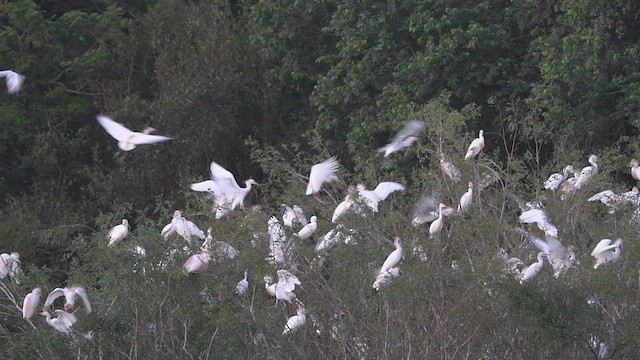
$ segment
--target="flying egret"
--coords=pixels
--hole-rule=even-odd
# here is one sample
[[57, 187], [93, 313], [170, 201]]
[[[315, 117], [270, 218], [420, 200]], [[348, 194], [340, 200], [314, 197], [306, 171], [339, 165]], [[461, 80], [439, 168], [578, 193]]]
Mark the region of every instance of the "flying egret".
[[597, 163], [598, 159], [595, 154], [591, 154], [588, 159], [588, 161], [591, 165], [583, 168], [580, 172], [580, 174], [576, 181], [574, 185], [577, 190], [581, 188], [588, 183], [593, 176], [598, 173], [598, 165]]
[[561, 244], [557, 237], [551, 236], [547, 234], [544, 240], [534, 235], [534, 234], [523, 229], [517, 228], [516, 231], [525, 236], [531, 241], [533, 242], [536, 247], [545, 253], [549, 262], [554, 270], [554, 277], [557, 278], [564, 272], [575, 264], [576, 260], [576, 256], [571, 246], [567, 248]]
[[547, 216], [543, 209], [533, 208], [522, 212], [519, 218], [520, 221], [527, 224], [536, 223], [539, 229], [545, 232], [548, 236], [557, 237], [558, 235], [558, 229], [547, 220]]
[[305, 308], [301, 306], [297, 310], [297, 315], [292, 316], [288, 319], [283, 331], [283, 334], [287, 334], [292, 333], [296, 331], [306, 323]]
[[300, 239], [304, 239], [308, 238], [316, 231], [317, 227], [317, 217], [315, 216], [311, 216], [310, 221], [310, 223], [305, 226], [297, 233], [296, 234]]
[[122, 124], [115, 121], [109, 117], [104, 115], [98, 115], [97, 119], [100, 124], [107, 132], [110, 135], [118, 141], [118, 147], [124, 151], [130, 151], [136, 148], [137, 145], [158, 143], [163, 141], [172, 140], [172, 138], [164, 136], [150, 134], [150, 132], [156, 130], [152, 128], [147, 128], [141, 132], [135, 132], [128, 129]]
[[20, 91], [25, 80], [25, 76], [19, 74], [11, 70], [4, 70], [0, 72], [0, 77], [5, 77], [6, 81], [7, 91], [10, 93], [16, 93]]
[[383, 153], [385, 158], [393, 153], [402, 149], [410, 146], [417, 140], [420, 133], [425, 130], [426, 125], [424, 121], [414, 120], [407, 123], [394, 137], [390, 143], [378, 149], [377, 151]]
[[461, 178], [461, 176], [460, 172], [454, 164], [450, 162], [445, 160], [444, 155], [445, 154], [441, 152], [440, 167], [443, 173], [447, 176], [454, 182], [459, 182]]
[[373, 191], [367, 190], [364, 184], [357, 184], [358, 193], [359, 197], [364, 200], [365, 204], [370, 207], [373, 212], [378, 212], [378, 203], [384, 200], [392, 193], [398, 191], [403, 191], [406, 189], [403, 185], [396, 182], [380, 182]]
[[21, 264], [20, 255], [18, 252], [13, 252], [10, 254], [4, 253], [0, 254], [0, 279], [2, 279], [9, 275], [13, 279], [19, 284], [19, 282], [16, 277], [21, 271], [19, 264]]
[[200, 253], [190, 256], [186, 261], [183, 266], [184, 271], [188, 274], [191, 273], [198, 273], [206, 271], [209, 265], [209, 262], [212, 258], [211, 251], [205, 250]]
[[45, 301], [44, 308], [51, 306], [56, 299], [61, 296], [65, 297], [64, 311], [69, 312], [75, 305], [76, 298], [80, 298], [83, 302], [86, 313], [91, 313], [92, 309], [88, 297], [84, 288], [82, 287], [75, 286], [68, 288], [56, 288], [52, 291], [50, 293]]
[[50, 313], [47, 311], [42, 312], [41, 315], [45, 316], [47, 323], [53, 327], [56, 330], [62, 333], [67, 334], [71, 333], [71, 328], [77, 321], [76, 316], [72, 313], [68, 313], [64, 311], [60, 310], [55, 310], [54, 312], [57, 316], [54, 318], [52, 318]]
[[543, 256], [548, 255], [541, 251], [537, 255], [537, 262], [534, 263], [524, 268], [520, 277], [518, 281], [522, 284], [528, 280], [532, 278], [538, 274], [542, 267], [544, 263]]
[[224, 258], [233, 259], [239, 255], [239, 251], [231, 245], [221, 240], [214, 240], [211, 234], [212, 230], [210, 226], [207, 230], [207, 234], [202, 246], [202, 250], [210, 251], [214, 254], [220, 257]]
[[472, 202], [473, 188], [473, 182], [469, 182], [468, 185], [468, 190], [461, 196], [458, 207], [458, 213], [462, 213], [470, 206]]
[[438, 218], [433, 221], [430, 225], [429, 230], [430, 237], [432, 237], [436, 236], [440, 234], [442, 230], [444, 222], [443, 217], [443, 212], [446, 206], [444, 203], [440, 203], [439, 206], [439, 213]]
[[245, 270], [244, 274], [244, 278], [237, 283], [236, 288], [236, 293], [240, 295], [241, 295], [245, 294], [246, 290], [247, 290], [249, 285], [247, 277], [247, 270]]
[[166, 240], [172, 235], [176, 233], [185, 239], [189, 244], [193, 235], [201, 239], [205, 239], [205, 233], [193, 223], [182, 216], [181, 211], [175, 210], [173, 217], [170, 223], [168, 224], [162, 229], [161, 234]]
[[[440, 201], [433, 197], [429, 196], [424, 196], [417, 203], [413, 213], [412, 224], [415, 227], [425, 223], [431, 223], [439, 217], [439, 205]], [[457, 211], [452, 207], [444, 205], [443, 214], [445, 216], [449, 216], [453, 215]]]
[[401, 245], [399, 237], [394, 237], [394, 244], [396, 248], [394, 251], [390, 253], [384, 262], [377, 275], [387, 272], [391, 268], [395, 267], [399, 263], [403, 256], [403, 249]]
[[474, 157], [479, 154], [484, 147], [485, 145], [484, 136], [484, 131], [480, 129], [478, 138], [474, 139], [469, 146], [467, 152], [465, 156], [465, 160], [468, 160]]
[[598, 243], [594, 249], [591, 254], [596, 260], [594, 265], [594, 269], [596, 269], [601, 265], [611, 262], [616, 262], [620, 257], [623, 240], [619, 238], [611, 245], [612, 239], [603, 239]]
[[23, 319], [29, 320], [34, 314], [39, 302], [42, 291], [40, 287], [36, 287], [24, 298], [22, 312], [23, 310]]
[[312, 166], [310, 171], [309, 180], [306, 190], [306, 195], [310, 195], [320, 192], [322, 185], [326, 182], [330, 182], [338, 179], [337, 178], [336, 174], [340, 165], [336, 157], [335, 156], [328, 159], [323, 162], [316, 164]]
[[640, 164], [637, 159], [632, 159], [629, 164], [632, 177], [637, 181], [640, 181]]
[[129, 223], [127, 219], [123, 219], [121, 224], [115, 226], [110, 230], [108, 234], [109, 242], [108, 246], [110, 247], [116, 245], [125, 238], [128, 234]]
[[375, 291], [379, 291], [383, 287], [387, 285], [394, 277], [398, 277], [402, 274], [398, 267], [392, 267], [384, 272], [380, 272], [373, 283], [372, 287]]

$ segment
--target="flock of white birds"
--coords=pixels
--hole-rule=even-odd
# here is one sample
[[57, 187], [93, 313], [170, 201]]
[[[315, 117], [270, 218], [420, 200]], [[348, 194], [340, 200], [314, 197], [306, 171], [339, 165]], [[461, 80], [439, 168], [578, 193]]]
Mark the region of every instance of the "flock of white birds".
[[[278, 300], [297, 306], [296, 314], [290, 317], [284, 326], [283, 335], [294, 332], [307, 323], [305, 306], [295, 293], [296, 287], [302, 283], [295, 275], [296, 265], [292, 259], [297, 240], [310, 238], [318, 228], [318, 218], [312, 215], [309, 221], [303, 211], [297, 204], [292, 207], [284, 204], [282, 221], [285, 227], [301, 226], [291, 239], [287, 237], [276, 216], [270, 218], [267, 225], [270, 252], [265, 259], [277, 268], [277, 281], [270, 275], [264, 276], [264, 286], [268, 294]], [[525, 203], [514, 197], [521, 207], [520, 223], [535, 224], [545, 237], [539, 237], [526, 227], [515, 229], [538, 248], [537, 261], [527, 266], [518, 258], [504, 256], [506, 271], [512, 272], [519, 283], [525, 283], [541, 271], [546, 259], [552, 268], [554, 276], [558, 277], [574, 265], [577, 257], [571, 246], [564, 247], [558, 238], [558, 230], [549, 220], [542, 206], [537, 203]], [[239, 253], [232, 245], [213, 239], [210, 227], [206, 235], [197, 225], [183, 217], [181, 211], [176, 210], [170, 222], [161, 230], [160, 235], [166, 239], [173, 235], [181, 236], [189, 245], [196, 238], [202, 240], [201, 252], [190, 256], [182, 266], [186, 274], [205, 272], [214, 256], [234, 259]], [[210, 167], [211, 179], [190, 185], [191, 190], [205, 193], [213, 199], [215, 218], [219, 219], [238, 208], [244, 208], [244, 199], [257, 181], [247, 179], [243, 188], [236, 181], [234, 175], [216, 162], [211, 162]], [[74, 314], [76, 298], [81, 298], [87, 314], [91, 312], [91, 304], [83, 287], [56, 288], [47, 297], [42, 314], [48, 323], [58, 331], [68, 334], [77, 320]], [[467, 191], [461, 196], [457, 207], [449, 206], [432, 197], [425, 197], [417, 206], [412, 221], [413, 226], [429, 223], [429, 238], [438, 238], [445, 227], [445, 218], [468, 211], [474, 199], [474, 182], [469, 182]], [[362, 184], [348, 187], [346, 197], [336, 206], [331, 221], [335, 223], [348, 212], [365, 215], [366, 211], [378, 212], [378, 204], [396, 191], [405, 191], [404, 185], [394, 182], [380, 182], [374, 190], [369, 190]], [[97, 120], [107, 133], [118, 141], [118, 147], [123, 151], [130, 151], [141, 145], [171, 140], [170, 137], [150, 134], [156, 129], [147, 128], [140, 132], [132, 131], [105, 115], [98, 115]], [[547, 190], [571, 193], [585, 186], [598, 172], [597, 156], [591, 155], [588, 160], [589, 165], [576, 172], [570, 164], [560, 173], [553, 173], [543, 185]], [[310, 195], [318, 194], [325, 183], [336, 181], [340, 165], [336, 157], [332, 157], [311, 167], [305, 194]], [[392, 240], [395, 248], [382, 264], [371, 287], [377, 291], [402, 274], [399, 265], [405, 254], [399, 236]], [[391, 142], [378, 150], [385, 158], [415, 143], [427, 125], [422, 121], [409, 121], [397, 134]], [[316, 243], [315, 250], [320, 256], [336, 244], [355, 244], [356, 230], [339, 223]], [[618, 195], [609, 190], [593, 195], [588, 201], [600, 201], [614, 212], [622, 205], [631, 203], [640, 209], [640, 192], [635, 186], [631, 191]], [[620, 259], [623, 240], [602, 239], [590, 254], [595, 258], [594, 268]], [[18, 282], [20, 270], [20, 254], [0, 254], [0, 278], [10, 277]], [[108, 232], [108, 247], [115, 247], [129, 235], [129, 224], [126, 218]], [[42, 292], [40, 288], [36, 288], [23, 299], [23, 316], [28, 322], [35, 313]], [[485, 147], [484, 131], [480, 130], [477, 138], [472, 141], [463, 159], [472, 161]], [[0, 72], [6, 79], [8, 91], [14, 93], [20, 90], [25, 77], [9, 70]], [[461, 180], [460, 171], [441, 154], [440, 165], [442, 171], [453, 183]], [[249, 285], [246, 270], [244, 276], [236, 285], [235, 293], [244, 295]], [[640, 163], [634, 159], [630, 163], [632, 177], [640, 181]], [[62, 309], [52, 310], [55, 300], [62, 295], [66, 299]], [[424, 252], [419, 246], [413, 249], [415, 254], [426, 261]], [[480, 179], [475, 187], [478, 192], [487, 184]], [[143, 257], [146, 251], [138, 245], [136, 252]], [[186, 246], [183, 251], [190, 252]]]

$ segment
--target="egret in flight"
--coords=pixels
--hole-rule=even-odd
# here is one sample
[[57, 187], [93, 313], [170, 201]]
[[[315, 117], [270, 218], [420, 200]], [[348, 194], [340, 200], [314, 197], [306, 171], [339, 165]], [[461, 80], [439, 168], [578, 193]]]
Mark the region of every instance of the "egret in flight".
[[[412, 224], [415, 227], [425, 223], [430, 223], [437, 219], [440, 213], [439, 206], [440, 201], [434, 197], [430, 196], [424, 196], [417, 203], [413, 213]], [[446, 206], [443, 209], [443, 216], [449, 216], [453, 215], [457, 211], [452, 207], [444, 205]]]
[[418, 138], [421, 132], [425, 129], [426, 125], [424, 121], [414, 120], [407, 123], [394, 137], [390, 143], [378, 149], [378, 152], [384, 153], [385, 158], [395, 152], [407, 147], [411, 146]]
[[110, 247], [116, 245], [125, 238], [128, 234], [128, 230], [129, 224], [127, 219], [123, 219], [121, 224], [115, 226], [110, 230], [108, 234], [109, 242], [108, 246]]
[[27, 294], [23, 302], [23, 318], [29, 320], [34, 314], [37, 307], [39, 303], [41, 294], [42, 292], [41, 288], [38, 287], [33, 289], [31, 293]]
[[616, 262], [620, 257], [623, 240], [619, 238], [611, 245], [612, 239], [604, 239], [599, 242], [594, 249], [591, 254], [596, 260], [594, 265], [594, 269], [596, 269], [601, 265], [611, 262]]
[[479, 154], [483, 149], [485, 145], [484, 135], [484, 131], [480, 129], [478, 138], [474, 139], [469, 146], [467, 152], [465, 156], [465, 160], [469, 160]]
[[525, 230], [517, 228], [516, 230], [521, 234], [527, 237], [539, 249], [546, 255], [549, 262], [554, 270], [554, 277], [558, 278], [560, 274], [564, 272], [569, 268], [573, 266], [576, 260], [576, 256], [571, 247], [565, 248], [555, 236], [551, 236], [547, 234], [544, 240]]
[[171, 140], [172, 138], [164, 136], [149, 134], [156, 129], [151, 128], [146, 128], [141, 132], [135, 132], [128, 129], [122, 124], [115, 121], [109, 117], [104, 115], [98, 115], [97, 119], [101, 126], [114, 138], [118, 141], [118, 147], [124, 151], [130, 151], [136, 148], [137, 145], [158, 143], [164, 141]]
[[88, 297], [84, 288], [75, 286], [70, 288], [55, 288], [48, 296], [45, 302], [44, 307], [46, 308], [52, 305], [55, 300], [59, 297], [64, 296], [65, 298], [64, 311], [68, 312], [74, 308], [75, 304], [76, 298], [80, 298], [83, 302], [85, 310], [88, 315], [92, 310]]
[[306, 190], [306, 195], [311, 195], [317, 193], [321, 190], [322, 185], [326, 182], [331, 182], [337, 180], [336, 174], [340, 165], [336, 157], [335, 156], [328, 159], [323, 162], [313, 165], [310, 172], [308, 184]]
[[0, 71], [0, 77], [5, 77], [6, 81], [7, 91], [10, 93], [16, 93], [20, 91], [25, 80], [25, 76], [19, 74], [11, 70]]
[[365, 204], [370, 207], [373, 212], [378, 212], [378, 203], [384, 200], [392, 193], [398, 191], [403, 191], [406, 189], [403, 185], [396, 182], [380, 182], [373, 191], [371, 190], [367, 190], [364, 184], [357, 184], [358, 193], [359, 197], [364, 200]]
[[292, 208], [285, 204], [282, 204], [283, 207], [285, 207], [285, 211], [283, 214], [283, 223], [285, 226], [292, 227], [294, 222], [297, 222], [303, 226], [305, 226], [309, 223], [302, 208], [295, 204]]

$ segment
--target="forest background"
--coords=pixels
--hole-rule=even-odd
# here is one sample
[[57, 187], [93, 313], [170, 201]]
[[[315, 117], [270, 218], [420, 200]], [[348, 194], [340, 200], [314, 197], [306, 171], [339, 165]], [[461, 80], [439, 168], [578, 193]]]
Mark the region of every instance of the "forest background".
[[[54, 332], [39, 314], [33, 330], [8, 299], [0, 298], [0, 353], [2, 358], [302, 358], [599, 358], [629, 358], [640, 351], [637, 226], [629, 222], [633, 209], [623, 209], [613, 214], [585, 199], [601, 190], [628, 191], [634, 184], [627, 162], [640, 154], [640, 3], [636, 1], [557, 0], [463, 1], [179, 1], [175, 0], [89, 1], [0, 1], [0, 66], [28, 76], [21, 93], [0, 92], [0, 252], [20, 251], [25, 276], [20, 284], [3, 279], [18, 302], [36, 285], [46, 293], [59, 285], [83, 284], [96, 308], [92, 314], [82, 314], [71, 338]], [[320, 219], [315, 241], [332, 228], [331, 213], [347, 189], [334, 183], [318, 199], [302, 195], [310, 166], [333, 155], [341, 159], [341, 179], [347, 184], [363, 182], [371, 189], [380, 181], [398, 181], [408, 188], [385, 201], [377, 215], [349, 218], [350, 226], [360, 229], [360, 245], [334, 251], [322, 271], [312, 270], [313, 245], [300, 252], [302, 289], [297, 292], [325, 328], [318, 332], [309, 324], [298, 333], [283, 337], [281, 328], [296, 309], [276, 307], [262, 287], [262, 276], [276, 270], [263, 260], [265, 249], [250, 246], [253, 231], [265, 232], [268, 217], [281, 215], [280, 203], [297, 204]], [[581, 263], [556, 280], [549, 268], [524, 287], [502, 272], [496, 256], [500, 248], [530, 264], [538, 251], [516, 234], [518, 207], [505, 195], [507, 190], [526, 200], [543, 199], [552, 220], [560, 229], [563, 243], [574, 245]], [[131, 272], [135, 263], [152, 264], [172, 246], [158, 235], [176, 208], [204, 229], [212, 225], [216, 237], [236, 245], [243, 255], [234, 262], [216, 262], [204, 275], [184, 277], [178, 261], [170, 271]], [[451, 184], [439, 171], [440, 153], [455, 162], [466, 180], [478, 175], [462, 156], [480, 128], [484, 130], [487, 145], [476, 166], [495, 175], [496, 183], [474, 196], [474, 205], [465, 218], [452, 220], [440, 244], [429, 240], [427, 228], [410, 226], [412, 210], [421, 195], [433, 195], [454, 206], [466, 188], [466, 181]], [[208, 165], [213, 160], [230, 170], [239, 181], [252, 177], [262, 184], [248, 194], [246, 205], [262, 205], [260, 213], [237, 210], [224, 220], [214, 220], [209, 199], [189, 190], [189, 184], [209, 177]], [[581, 169], [590, 153], [599, 155], [601, 172], [588, 187], [566, 198], [542, 190], [542, 181], [571, 162]], [[151, 125], [174, 140], [122, 153], [94, 118], [105, 113], [135, 130]], [[376, 271], [393, 248], [388, 240], [399, 235], [406, 245], [403, 276], [379, 294], [371, 290]], [[428, 127], [415, 146], [384, 160], [377, 152], [408, 120], [424, 120]], [[625, 238], [622, 261], [594, 271], [589, 252], [601, 238]], [[130, 235], [123, 243], [144, 245], [149, 255], [142, 261], [123, 249], [107, 249], [106, 231], [125, 217], [131, 222]], [[248, 267], [251, 287], [247, 297], [233, 295], [233, 287]], [[426, 265], [409, 252], [418, 241], [429, 250]], [[93, 341], [77, 335], [93, 330]]]

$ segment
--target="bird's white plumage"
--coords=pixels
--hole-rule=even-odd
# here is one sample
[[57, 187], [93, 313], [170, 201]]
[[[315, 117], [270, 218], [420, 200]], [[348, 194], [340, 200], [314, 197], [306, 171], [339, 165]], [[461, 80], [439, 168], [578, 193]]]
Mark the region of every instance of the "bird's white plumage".
[[41, 315], [45, 316], [48, 324], [52, 326], [56, 330], [65, 334], [69, 334], [73, 325], [77, 322], [76, 316], [72, 313], [68, 313], [64, 311], [60, 310], [55, 310], [56, 317], [52, 318], [50, 313], [47, 311], [42, 312]]
[[429, 231], [430, 236], [432, 237], [436, 236], [440, 234], [442, 230], [444, 222], [443, 218], [444, 212], [443, 214], [444, 208], [447, 206], [443, 203], [439, 204], [438, 218], [437, 218], [430, 224]]
[[313, 215], [310, 219], [310, 223], [305, 226], [296, 234], [299, 238], [304, 239], [309, 238], [316, 230], [318, 225], [317, 224], [317, 217]]
[[541, 209], [533, 208], [522, 212], [518, 219], [522, 222], [530, 224], [532, 223], [536, 223], [539, 229], [545, 232], [548, 236], [557, 237], [558, 235], [558, 231], [556, 227], [548, 221], [546, 213]]
[[73, 286], [75, 287], [56, 288], [52, 291], [51, 291], [46, 300], [44, 306], [46, 308], [52, 305], [55, 300], [59, 297], [64, 296], [65, 298], [64, 311], [70, 311], [75, 305], [76, 298], [80, 298], [83, 302], [86, 313], [90, 313], [92, 309], [91, 305], [85, 290], [83, 287]]
[[216, 208], [216, 218], [219, 219], [238, 207], [244, 208], [244, 200], [251, 189], [253, 185], [257, 185], [256, 181], [252, 179], [245, 180], [245, 187], [240, 187], [235, 179], [234, 175], [223, 167], [215, 162], [211, 162], [210, 167], [211, 179], [190, 185], [190, 189], [195, 191], [208, 192], [214, 197]]
[[596, 260], [594, 265], [594, 269], [596, 269], [601, 265], [611, 262], [614, 262], [618, 260], [621, 254], [621, 249], [623, 241], [622, 239], [618, 239], [611, 245], [612, 239], [602, 239], [595, 247], [591, 254]]
[[423, 121], [414, 120], [407, 123], [394, 137], [391, 142], [383, 147], [379, 148], [378, 151], [384, 153], [384, 157], [387, 157], [393, 153], [407, 147], [411, 146], [417, 139], [421, 132], [425, 129], [426, 125]]
[[336, 180], [337, 178], [336, 174], [340, 165], [336, 157], [332, 157], [322, 162], [312, 166], [310, 171], [309, 180], [306, 190], [306, 195], [311, 195], [319, 192], [322, 186], [326, 182], [330, 182]]
[[469, 146], [467, 152], [465, 156], [465, 160], [468, 160], [474, 157], [479, 154], [484, 147], [485, 146], [484, 135], [484, 131], [480, 129], [478, 138], [474, 139]]
[[458, 207], [458, 213], [462, 213], [471, 205], [473, 196], [473, 182], [469, 182], [468, 185], [468, 190], [461, 196]]
[[198, 254], [195, 254], [189, 257], [184, 264], [183, 268], [186, 273], [197, 273], [201, 272], [206, 271], [209, 265], [209, 261], [210, 261], [212, 257], [209, 251], [206, 250]]
[[580, 172], [579, 176], [575, 182], [574, 187], [577, 189], [584, 187], [591, 179], [594, 175], [598, 173], [598, 165], [597, 163], [598, 159], [596, 155], [593, 154], [589, 156], [588, 161], [591, 165], [583, 168]]
[[398, 191], [402, 191], [406, 189], [403, 185], [396, 182], [380, 182], [373, 191], [371, 190], [367, 190], [364, 184], [358, 184], [357, 186], [359, 198], [363, 200], [366, 205], [370, 207], [373, 212], [378, 212], [378, 203], [384, 200], [392, 193]]
[[639, 160], [633, 159], [632, 159], [629, 164], [631, 174], [634, 180], [639, 181], [640, 181], [640, 162], [637, 161]]
[[135, 132], [127, 128], [122, 124], [115, 121], [109, 117], [104, 115], [98, 115], [96, 118], [100, 124], [107, 132], [110, 135], [118, 141], [118, 147], [124, 151], [130, 151], [136, 148], [137, 145], [158, 143], [164, 141], [171, 140], [172, 138], [164, 136], [148, 134], [148, 130], [141, 132]]
[[390, 269], [394, 267], [399, 263], [403, 256], [403, 249], [401, 245], [399, 237], [394, 237], [394, 244], [396, 248], [393, 252], [390, 253], [384, 262], [378, 273], [378, 275], [386, 272]]
[[393, 278], [400, 276], [401, 272], [398, 267], [392, 267], [384, 272], [380, 272], [376, 278], [372, 286], [375, 291], [379, 291], [383, 287], [387, 285]]
[[109, 242], [108, 246], [114, 246], [124, 239], [128, 234], [128, 230], [129, 224], [127, 219], [123, 219], [121, 224], [115, 226], [110, 230], [108, 234]]
[[21, 273], [20, 265], [20, 254], [17, 252], [13, 252], [10, 254], [4, 253], [0, 254], [0, 279], [10, 276], [16, 283], [20, 283], [18, 279], [17, 275]]
[[23, 309], [22, 307], [23, 314], [23, 318], [29, 320], [34, 314], [39, 302], [42, 291], [40, 287], [32, 289], [34, 290], [25, 296], [23, 303]]
[[517, 228], [517, 231], [528, 238], [540, 250], [545, 253], [550, 264], [554, 270], [554, 277], [558, 278], [560, 274], [564, 272], [575, 264], [576, 260], [576, 256], [571, 247], [567, 248], [561, 244], [557, 237], [548, 235], [546, 235], [544, 240], [525, 230]]
[[275, 295], [277, 300], [282, 300], [286, 301], [290, 303], [296, 298], [296, 294], [294, 292], [296, 285], [300, 285], [301, 283], [297, 277], [286, 270], [282, 269], [277, 271], [278, 281], [275, 288]]
[[537, 275], [542, 268], [544, 262], [543, 258], [546, 254], [543, 252], [539, 252], [537, 256], [537, 261], [523, 269], [521, 276], [519, 280], [521, 284], [522, 284]]
[[461, 177], [460, 171], [458, 169], [454, 164], [450, 162], [445, 160], [444, 155], [445, 154], [441, 153], [440, 166], [441, 169], [444, 174], [449, 177], [452, 181], [456, 182], [460, 181]]
[[11, 70], [4, 70], [0, 72], [0, 77], [4, 77], [6, 81], [7, 91], [10, 93], [16, 93], [20, 91], [22, 87], [26, 77]]
[[249, 285], [247, 277], [247, 270], [245, 270], [244, 274], [244, 278], [239, 281], [236, 286], [236, 293], [240, 295], [241, 295], [245, 294], [246, 290], [247, 290]]
[[297, 314], [293, 316], [288, 319], [283, 331], [283, 334], [287, 334], [292, 333], [296, 331], [300, 328], [306, 323], [305, 308], [300, 306], [297, 310]]
[[192, 222], [183, 217], [181, 212], [175, 209], [173, 217], [170, 223], [165, 226], [161, 232], [161, 234], [166, 240], [172, 235], [176, 233], [190, 243], [193, 236], [197, 237], [201, 239], [205, 239], [205, 235], [203, 231], [199, 228]]
[[[414, 210], [412, 220], [412, 224], [414, 227], [426, 223], [431, 223], [439, 217], [439, 205], [440, 201], [434, 197], [430, 196], [423, 196], [417, 203]], [[457, 211], [453, 208], [445, 205], [443, 209], [443, 216], [449, 216], [453, 215]]]

